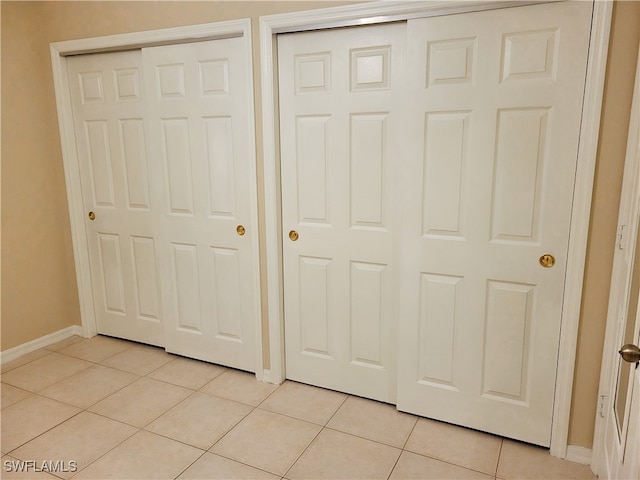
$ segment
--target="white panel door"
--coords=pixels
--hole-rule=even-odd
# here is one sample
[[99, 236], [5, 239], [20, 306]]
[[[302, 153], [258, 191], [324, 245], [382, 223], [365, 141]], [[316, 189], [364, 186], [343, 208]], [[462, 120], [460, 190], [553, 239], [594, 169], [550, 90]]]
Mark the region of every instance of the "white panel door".
[[151, 100], [147, 112], [148, 128], [154, 141], [149, 145], [150, 159], [164, 180], [154, 187], [164, 191], [162, 204], [158, 206], [160, 226], [158, 249], [162, 259], [163, 303], [165, 331], [165, 346], [168, 351], [246, 370], [255, 370], [256, 330], [259, 316], [258, 287], [257, 231], [254, 160], [249, 134], [253, 132], [246, 58], [242, 37], [196, 43], [146, 48], [142, 52], [145, 75], [145, 87]]
[[280, 107], [283, 249], [286, 363], [286, 377], [292, 379], [384, 401], [396, 402], [396, 327], [394, 289], [395, 282], [394, 237], [396, 226], [394, 164], [399, 160], [397, 155], [401, 116], [393, 109], [402, 91], [404, 60], [404, 25], [388, 25], [278, 36]]
[[143, 92], [142, 52], [138, 51], [73, 56], [67, 60], [68, 72], [81, 177], [81, 185], [87, 216], [86, 221], [96, 320], [98, 332], [156, 345], [163, 345], [162, 306], [159, 273], [157, 232], [155, 218], [159, 207], [157, 197], [153, 197], [151, 186], [162, 181], [154, 176], [148, 163], [145, 124], [146, 99]]
[[[412, 151], [402, 173], [406, 196], [402, 208], [402, 279], [399, 306], [400, 332], [398, 409], [542, 445], [549, 446], [573, 191], [592, 8], [587, 1], [549, 4], [408, 21], [408, 87], [413, 102], [405, 133]], [[545, 269], [539, 260], [546, 254], [555, 258], [555, 265]]]

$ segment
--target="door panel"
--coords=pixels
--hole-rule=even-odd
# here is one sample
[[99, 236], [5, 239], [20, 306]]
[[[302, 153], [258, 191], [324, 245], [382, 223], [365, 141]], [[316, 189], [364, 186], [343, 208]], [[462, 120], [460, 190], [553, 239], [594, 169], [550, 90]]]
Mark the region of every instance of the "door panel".
[[[392, 165], [397, 159], [401, 115], [391, 110], [399, 101], [404, 64], [404, 26], [399, 24], [343, 30], [339, 32], [317, 32], [279, 36], [281, 159], [284, 249], [286, 374], [288, 378], [390, 402], [395, 402], [395, 319], [393, 315], [394, 225], [397, 220], [393, 208], [394, 186]], [[292, 229], [300, 235], [295, 241], [287, 237]]]
[[147, 144], [145, 126], [145, 97], [142, 90], [143, 67], [140, 51], [73, 56], [67, 60], [83, 195], [86, 212], [95, 212], [95, 220], [86, 220], [97, 327], [98, 332], [156, 345], [163, 345], [162, 317], [156, 223], [155, 216], [159, 207], [157, 198], [152, 199], [150, 185], [161, 181], [161, 177], [154, 176], [147, 162]]
[[[590, 27], [591, 5], [584, 3], [531, 6], [408, 21], [408, 89], [412, 97], [406, 132], [409, 159], [401, 175], [407, 201], [402, 207], [402, 282], [399, 305], [400, 331], [398, 409], [542, 445], [549, 446], [571, 208]], [[555, 257], [555, 266], [544, 269], [537, 260], [547, 252]]]
[[147, 48], [125, 52], [83, 55], [67, 59], [85, 206], [95, 213], [95, 221], [87, 220], [91, 270], [94, 289], [98, 332], [164, 347], [171, 352], [247, 370], [255, 370], [256, 328], [259, 315], [256, 200], [251, 131], [250, 89], [243, 38]]
[[[146, 117], [151, 135], [159, 139], [149, 149], [166, 181], [166, 201], [160, 208], [161, 240], [158, 247], [162, 258], [169, 260], [163, 265], [165, 328], [165, 346], [168, 351], [247, 370], [255, 370], [256, 322], [258, 315], [257, 227], [253, 216], [255, 184], [251, 166], [252, 157], [247, 136], [252, 131], [249, 114], [247, 77], [242, 37], [198, 43], [147, 48], [142, 52], [147, 90], [152, 98]], [[240, 235], [236, 229], [240, 224], [246, 229]]]

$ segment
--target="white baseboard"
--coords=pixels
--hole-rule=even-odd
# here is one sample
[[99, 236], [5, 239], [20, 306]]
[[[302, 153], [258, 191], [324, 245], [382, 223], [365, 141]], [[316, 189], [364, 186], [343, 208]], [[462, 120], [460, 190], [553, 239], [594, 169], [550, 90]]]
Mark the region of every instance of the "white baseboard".
[[7, 350], [0, 353], [0, 365], [13, 360], [23, 355], [48, 346], [75, 335], [84, 336], [82, 326], [74, 325], [58, 331], [30, 341]]
[[573, 445], [568, 445], [567, 447], [566, 460], [586, 465], [590, 465], [592, 460], [592, 450], [587, 448]]
[[264, 372], [261, 381], [266, 382], [264, 383], [269, 383], [278, 385], [282, 383], [282, 381], [278, 381], [278, 379], [274, 378], [273, 375], [272, 371], [269, 369], [264, 369], [263, 372]]

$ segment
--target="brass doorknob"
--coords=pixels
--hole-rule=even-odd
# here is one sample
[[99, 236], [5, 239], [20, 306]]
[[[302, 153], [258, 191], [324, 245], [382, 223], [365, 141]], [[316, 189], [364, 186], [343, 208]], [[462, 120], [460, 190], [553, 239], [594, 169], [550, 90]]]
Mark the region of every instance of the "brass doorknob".
[[237, 234], [241, 236], [243, 236], [246, 232], [246, 230], [244, 226], [242, 225], [238, 225], [236, 229]]
[[291, 230], [289, 233], [289, 238], [293, 241], [294, 241], [298, 240], [299, 236], [298, 232], [294, 230]]
[[640, 349], [638, 346], [631, 344], [626, 344], [620, 349], [619, 353], [625, 361], [631, 363], [635, 363], [640, 362]]
[[91, 221], [95, 220], [96, 216], [94, 212], [92, 211], [90, 211], [88, 215], [88, 216]]
[[546, 268], [550, 268], [553, 267], [555, 263], [555, 259], [553, 255], [549, 254], [543, 254], [539, 259], [539, 261], [540, 265]]

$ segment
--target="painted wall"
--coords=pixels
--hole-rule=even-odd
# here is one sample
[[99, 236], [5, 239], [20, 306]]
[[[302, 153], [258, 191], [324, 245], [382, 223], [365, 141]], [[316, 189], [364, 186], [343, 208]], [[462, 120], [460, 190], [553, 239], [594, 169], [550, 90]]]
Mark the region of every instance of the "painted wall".
[[[335, 2], [238, 2], [143, 1], [139, 2], [20, 2], [1, 1], [1, 112], [2, 122], [1, 163], [2, 253], [1, 351], [81, 322], [80, 318], [53, 84], [49, 54], [49, 42], [249, 17], [253, 19], [255, 97], [256, 103], [259, 191], [261, 199], [261, 104], [258, 31], [258, 16], [340, 4]], [[616, 6], [608, 72], [603, 132], [597, 169], [586, 281], [576, 369], [570, 438], [570, 444], [590, 447], [592, 442], [598, 383], [619, 198], [640, 24], [640, 2], [622, 2]], [[264, 218], [262, 204], [259, 215]]]

